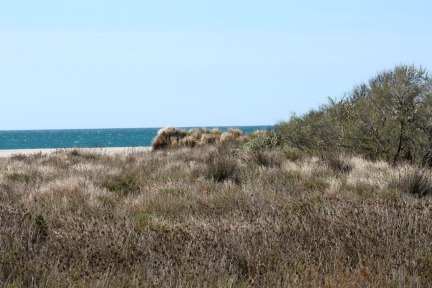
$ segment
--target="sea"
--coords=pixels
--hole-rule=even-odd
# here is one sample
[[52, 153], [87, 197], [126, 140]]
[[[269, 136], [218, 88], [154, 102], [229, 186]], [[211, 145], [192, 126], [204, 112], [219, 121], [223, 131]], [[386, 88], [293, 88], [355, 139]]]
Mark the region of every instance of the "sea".
[[[0, 131], [0, 149], [4, 150], [13, 149], [18, 149], [71, 148], [95, 148], [118, 147], [143, 147], [151, 146], [152, 141], [160, 128], [118, 128], [114, 129], [78, 129], [56, 130], [16, 130]], [[231, 128], [238, 128], [247, 134], [257, 130], [272, 130], [275, 126], [232, 126], [228, 127], [203, 127], [211, 129], [216, 128], [225, 131]], [[188, 130], [197, 127], [185, 127], [180, 129]]]

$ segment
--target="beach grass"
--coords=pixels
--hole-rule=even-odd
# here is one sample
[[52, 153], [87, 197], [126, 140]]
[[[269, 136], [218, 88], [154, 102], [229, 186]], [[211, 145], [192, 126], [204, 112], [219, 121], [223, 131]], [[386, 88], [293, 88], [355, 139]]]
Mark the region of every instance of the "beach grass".
[[[201, 145], [149, 152], [131, 150], [120, 153], [106, 153], [102, 151], [64, 150], [49, 154], [17, 155], [0, 159], [0, 286], [5, 287], [426, 287], [432, 283], [431, 224], [432, 197], [428, 194], [430, 173], [410, 166], [392, 166], [384, 162], [370, 162], [360, 157], [339, 155], [313, 157], [291, 148], [276, 147], [253, 149], [261, 140], [271, 144], [271, 137], [259, 135], [256, 141], [235, 145]], [[213, 132], [218, 137], [237, 138], [234, 130], [233, 137]], [[413, 181], [420, 181], [420, 190]]]

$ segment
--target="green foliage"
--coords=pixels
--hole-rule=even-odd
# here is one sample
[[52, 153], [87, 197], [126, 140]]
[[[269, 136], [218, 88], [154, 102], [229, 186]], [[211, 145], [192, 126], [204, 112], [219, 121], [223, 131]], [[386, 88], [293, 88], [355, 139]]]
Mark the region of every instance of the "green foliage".
[[432, 115], [432, 80], [425, 69], [420, 67], [400, 65], [391, 70], [380, 73], [367, 84], [358, 85], [340, 101], [330, 100], [328, 104], [315, 111], [311, 111], [303, 116], [294, 116], [287, 122], [278, 123], [276, 130], [284, 142], [299, 149], [314, 152], [343, 152], [361, 154], [371, 159], [383, 159], [395, 163], [402, 160], [417, 163], [421, 162], [426, 154], [432, 151], [432, 124], [430, 115]]
[[279, 135], [276, 132], [272, 131], [259, 131], [254, 134], [250, 135], [249, 139], [246, 140], [241, 147], [243, 151], [244, 150], [248, 151], [255, 150], [260, 150], [268, 148], [272, 148], [276, 147], [281, 143]]
[[104, 185], [104, 187], [110, 191], [124, 196], [139, 191], [140, 187], [137, 178], [133, 175], [123, 175], [115, 177]]

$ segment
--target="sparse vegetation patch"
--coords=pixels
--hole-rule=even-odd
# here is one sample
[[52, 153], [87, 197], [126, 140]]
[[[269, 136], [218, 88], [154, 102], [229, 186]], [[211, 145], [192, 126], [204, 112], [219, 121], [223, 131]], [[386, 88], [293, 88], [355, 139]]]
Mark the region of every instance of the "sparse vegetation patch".
[[0, 159], [0, 183], [0, 285], [7, 287], [147, 287], [155, 286], [264, 287], [342, 286], [347, 287], [427, 287], [431, 281], [430, 241], [432, 237], [430, 211], [432, 203], [429, 171], [406, 166], [406, 173], [399, 173], [401, 168], [360, 158], [313, 158], [307, 153], [282, 147], [246, 150], [239, 143], [235, 145], [206, 145], [149, 153], [127, 152], [123, 154], [85, 154], [65, 151], [34, 157]]

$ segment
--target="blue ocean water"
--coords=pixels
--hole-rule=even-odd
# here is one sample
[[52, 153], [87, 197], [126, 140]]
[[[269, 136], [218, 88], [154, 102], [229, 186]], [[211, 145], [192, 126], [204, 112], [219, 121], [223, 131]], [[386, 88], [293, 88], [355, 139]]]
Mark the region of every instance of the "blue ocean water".
[[[160, 128], [123, 128], [121, 129], [79, 129], [57, 130], [28, 130], [6, 131], [0, 131], [0, 149], [31, 149], [54, 148], [83, 148], [106, 147], [128, 147], [151, 146], [151, 143]], [[241, 129], [245, 133], [250, 133], [256, 130], [273, 129], [275, 126], [239, 126], [235, 127], [205, 127], [208, 128], [218, 128], [223, 131], [233, 128]], [[188, 130], [194, 127], [187, 127], [182, 129]]]

